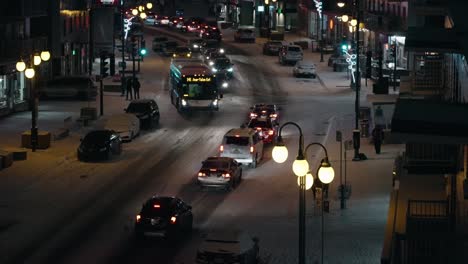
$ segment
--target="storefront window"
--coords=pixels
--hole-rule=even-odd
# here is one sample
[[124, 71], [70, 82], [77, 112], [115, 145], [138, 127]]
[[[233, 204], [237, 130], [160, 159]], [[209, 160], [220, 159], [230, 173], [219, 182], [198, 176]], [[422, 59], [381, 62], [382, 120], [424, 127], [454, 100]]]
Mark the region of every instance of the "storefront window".
[[0, 75], [0, 107], [5, 107], [7, 104], [7, 91], [6, 76], [4, 75]]
[[16, 74], [16, 79], [14, 82], [13, 90], [14, 102], [16, 103], [20, 103], [24, 101], [25, 101], [25, 96], [26, 90], [25, 92], [24, 74], [23, 72], [19, 72], [17, 73]]

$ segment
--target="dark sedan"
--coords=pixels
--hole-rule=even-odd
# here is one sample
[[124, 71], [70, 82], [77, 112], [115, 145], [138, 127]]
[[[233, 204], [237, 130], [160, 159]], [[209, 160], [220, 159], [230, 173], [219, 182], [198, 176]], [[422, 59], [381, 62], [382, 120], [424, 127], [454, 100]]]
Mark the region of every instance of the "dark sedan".
[[110, 130], [94, 130], [89, 132], [81, 141], [81, 143], [77, 151], [78, 160], [82, 161], [97, 160], [108, 160], [114, 155], [120, 155], [122, 150], [122, 141], [118, 133], [114, 131]]
[[266, 55], [278, 55], [279, 51], [282, 46], [283, 45], [281, 41], [267, 41], [263, 46], [263, 54]]
[[140, 212], [136, 217], [134, 229], [137, 238], [143, 238], [147, 236], [169, 238], [174, 238], [179, 236], [192, 230], [193, 220], [192, 207], [177, 197], [153, 196], [144, 203]]
[[126, 109], [124, 109], [126, 113], [131, 113], [136, 115], [140, 119], [140, 123], [142, 127], [151, 128], [159, 124], [160, 115], [159, 108], [156, 102], [152, 99], [141, 99], [137, 100], [133, 100]]

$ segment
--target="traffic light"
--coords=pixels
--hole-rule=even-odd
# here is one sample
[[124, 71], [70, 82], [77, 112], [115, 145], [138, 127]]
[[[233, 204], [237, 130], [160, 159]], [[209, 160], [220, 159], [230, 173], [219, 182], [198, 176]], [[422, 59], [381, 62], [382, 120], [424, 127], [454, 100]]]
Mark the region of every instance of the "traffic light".
[[100, 74], [102, 78], [109, 76], [108, 69], [109, 71], [109, 67], [107, 67], [108, 62], [106, 61], [107, 57], [105, 54], [101, 54], [100, 59]]
[[141, 41], [141, 46], [139, 52], [140, 56], [144, 56], [148, 54], [147, 53], [145, 41], [143, 38]]
[[131, 40], [130, 47], [132, 56], [136, 56], [137, 48], [137, 41], [135, 37], [132, 37]]
[[283, 12], [282, 8], [280, 7], [279, 6], [276, 10], [277, 15], [278, 14], [282, 14]]

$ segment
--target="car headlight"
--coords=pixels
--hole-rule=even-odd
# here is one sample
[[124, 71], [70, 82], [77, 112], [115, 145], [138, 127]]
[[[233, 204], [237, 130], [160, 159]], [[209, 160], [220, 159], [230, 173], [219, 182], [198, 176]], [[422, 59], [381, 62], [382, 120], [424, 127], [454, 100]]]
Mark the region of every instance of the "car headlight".
[[213, 61], [209, 61], [209, 65], [212, 66], [214, 65], [214, 62]]
[[181, 100], [182, 106], [186, 106], [187, 105], [187, 101], [184, 99]]
[[224, 53], [225, 51], [222, 47], [219, 51], [220, 53]]
[[213, 67], [212, 70], [213, 72], [217, 72], [218, 70], [217, 69]]
[[214, 99], [216, 100], [212, 100], [214, 101], [212, 102], [213, 106], [217, 106], [218, 104], [218, 99]]
[[196, 44], [194, 44], [193, 46], [194, 48], [198, 48], [200, 47]]
[[189, 53], [188, 52], [186, 56], [188, 57], [191, 57], [191, 54]]
[[233, 68], [231, 67], [232, 68], [228, 68], [227, 71], [229, 72], [233, 72]]
[[228, 83], [227, 82], [223, 82], [222, 85], [223, 88], [227, 88], [228, 87]]

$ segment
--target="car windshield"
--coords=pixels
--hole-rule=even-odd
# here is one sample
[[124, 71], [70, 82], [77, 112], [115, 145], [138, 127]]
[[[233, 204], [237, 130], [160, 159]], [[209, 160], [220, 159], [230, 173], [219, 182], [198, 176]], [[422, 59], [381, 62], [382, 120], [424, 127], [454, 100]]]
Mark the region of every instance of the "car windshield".
[[241, 137], [231, 136], [227, 136], [226, 139], [226, 144], [229, 145], [231, 144], [236, 145], [245, 146], [249, 145], [249, 138], [247, 137]]
[[231, 65], [230, 60], [227, 58], [219, 58], [215, 60], [215, 65], [219, 67], [226, 67]]
[[229, 163], [228, 161], [220, 160], [207, 160], [203, 162], [203, 164], [202, 168], [205, 169], [226, 169], [229, 167]]
[[175, 51], [178, 52], [182, 53], [191, 51], [188, 49], [190, 48], [184, 47], [177, 47]]
[[139, 113], [148, 112], [150, 109], [149, 104], [145, 103], [131, 103], [127, 109], [127, 112], [132, 113]]
[[97, 131], [92, 131], [87, 134], [84, 138], [82, 142], [85, 145], [91, 145], [102, 144], [108, 140], [110, 136], [110, 132], [106, 130], [101, 130]]
[[259, 127], [266, 128], [270, 128], [272, 127], [271, 123], [265, 120], [263, 120], [253, 119], [249, 124], [249, 128], [254, 128]]
[[183, 84], [183, 87], [184, 93], [188, 94], [188, 97], [194, 99], [212, 99], [213, 97], [216, 93], [216, 91], [213, 86], [216, 85], [214, 82], [212, 83], [188, 83]]
[[288, 47], [288, 51], [299, 52], [302, 50], [298, 47]]
[[164, 198], [160, 198], [152, 199], [146, 202], [143, 207], [141, 211], [141, 213], [144, 217], [148, 217], [151, 218], [156, 217], [167, 216], [173, 213], [175, 206], [175, 201], [173, 198], [167, 197], [162, 197]]

